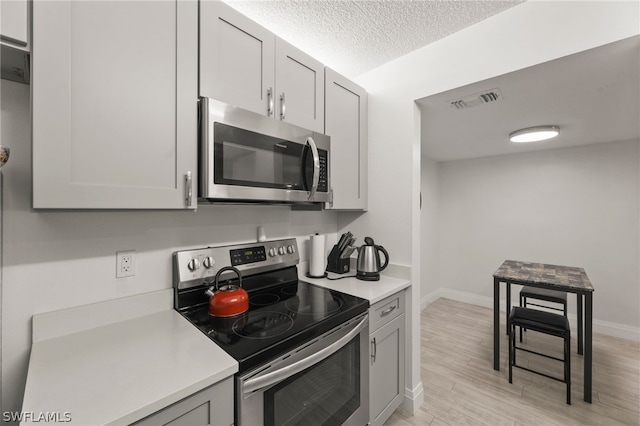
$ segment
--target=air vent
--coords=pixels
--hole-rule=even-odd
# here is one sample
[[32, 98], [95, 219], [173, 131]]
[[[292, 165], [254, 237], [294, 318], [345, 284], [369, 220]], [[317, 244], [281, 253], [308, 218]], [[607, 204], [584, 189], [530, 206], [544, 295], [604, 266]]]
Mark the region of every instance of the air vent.
[[498, 88], [487, 91], [485, 91], [467, 96], [460, 99], [455, 99], [448, 102], [449, 106], [456, 109], [465, 109], [474, 107], [503, 100], [502, 94], [500, 92]]

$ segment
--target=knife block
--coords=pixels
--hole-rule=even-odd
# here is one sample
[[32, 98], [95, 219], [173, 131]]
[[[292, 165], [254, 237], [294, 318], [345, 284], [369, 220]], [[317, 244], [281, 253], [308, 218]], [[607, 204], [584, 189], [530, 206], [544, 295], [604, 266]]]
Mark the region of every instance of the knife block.
[[350, 258], [340, 258], [340, 253], [337, 245], [334, 245], [327, 259], [327, 264], [326, 271], [334, 273], [341, 274], [348, 273], [350, 270]]

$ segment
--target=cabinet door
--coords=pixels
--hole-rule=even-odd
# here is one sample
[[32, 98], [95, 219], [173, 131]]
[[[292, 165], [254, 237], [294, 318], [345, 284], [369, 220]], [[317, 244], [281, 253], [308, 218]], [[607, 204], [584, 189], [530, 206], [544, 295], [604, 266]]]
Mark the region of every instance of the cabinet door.
[[200, 85], [199, 92], [201, 96], [210, 97], [264, 115], [273, 116], [274, 99], [272, 95], [274, 91], [274, 51], [275, 35], [230, 7], [218, 1], [200, 1]]
[[326, 101], [325, 133], [331, 137], [330, 178], [333, 191], [333, 202], [326, 208], [352, 210], [367, 210], [368, 166], [368, 140], [367, 136], [368, 118], [367, 94], [365, 90], [349, 80], [330, 69], [326, 68]]
[[302, 127], [322, 133], [324, 129], [324, 68], [323, 64], [281, 39], [276, 39], [276, 118]]
[[[157, 1], [138, 2], [110, 1], [77, 1], [33, 2], [33, 72], [32, 76], [33, 164], [33, 208], [164, 209], [196, 207], [195, 196], [188, 202], [188, 193], [195, 194], [197, 147], [197, 3], [193, 1]], [[191, 182], [184, 177], [191, 173]]]
[[370, 413], [371, 425], [382, 425], [391, 415], [400, 404], [402, 400], [404, 389], [404, 313], [369, 335], [371, 339], [370, 395]]
[[233, 414], [234, 395], [233, 379], [229, 378], [192, 395], [139, 421], [133, 424], [136, 426], [157, 425], [184, 426], [209, 425], [224, 426], [233, 424]]
[[21, 47], [26, 47], [28, 44], [28, 0], [11, 0], [0, 2], [0, 39], [4, 42]]

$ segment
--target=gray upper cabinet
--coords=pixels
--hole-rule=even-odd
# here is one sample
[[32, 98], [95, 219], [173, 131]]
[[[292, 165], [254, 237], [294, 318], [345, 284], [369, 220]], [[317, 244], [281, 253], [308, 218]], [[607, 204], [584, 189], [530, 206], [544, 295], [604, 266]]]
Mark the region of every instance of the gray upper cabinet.
[[273, 116], [275, 104], [274, 95], [275, 51], [275, 35], [223, 3], [216, 1], [200, 1], [200, 95], [217, 99], [263, 115]]
[[11, 0], [0, 2], [0, 40], [4, 43], [17, 47], [26, 49], [28, 45], [28, 0]]
[[81, 1], [33, 2], [32, 102], [33, 138], [33, 208], [98, 209], [180, 209], [196, 207], [197, 117], [197, 32], [198, 6], [196, 1], [158, 1], [137, 2], [103, 1]]
[[349, 210], [367, 210], [368, 160], [368, 139], [367, 135], [368, 121], [368, 111], [367, 94], [364, 89], [329, 68], [325, 68], [325, 86], [326, 90], [325, 105], [325, 133], [331, 137], [330, 179], [333, 192], [333, 202], [327, 204], [326, 208]]
[[29, 4], [28, 0], [4, 0], [0, 2], [0, 78], [10, 80], [21, 83], [29, 84], [30, 79], [29, 74], [29, 51], [30, 47], [29, 38]]
[[324, 130], [324, 68], [322, 64], [222, 2], [206, 0], [200, 2], [200, 95], [213, 98], [267, 116], [320, 132]]
[[310, 56], [281, 39], [276, 38], [276, 47], [276, 118], [295, 124], [302, 127], [322, 133], [324, 129], [324, 65]]

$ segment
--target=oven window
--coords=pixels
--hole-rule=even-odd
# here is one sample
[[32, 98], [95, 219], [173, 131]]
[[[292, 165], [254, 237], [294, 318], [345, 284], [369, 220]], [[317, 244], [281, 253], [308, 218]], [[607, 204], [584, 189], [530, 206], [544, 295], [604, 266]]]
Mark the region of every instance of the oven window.
[[310, 368], [291, 377], [268, 390], [264, 393], [265, 426], [304, 425], [314, 426], [323, 425], [341, 425], [360, 407], [360, 352], [359, 337], [356, 337], [348, 344], [331, 356]]

